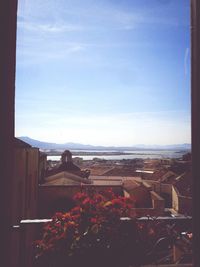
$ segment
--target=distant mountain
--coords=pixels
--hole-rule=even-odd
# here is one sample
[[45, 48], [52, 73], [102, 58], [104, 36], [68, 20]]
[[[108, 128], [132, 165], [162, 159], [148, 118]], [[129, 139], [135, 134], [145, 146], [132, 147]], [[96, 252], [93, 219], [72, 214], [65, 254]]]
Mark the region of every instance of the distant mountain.
[[17, 137], [21, 140], [29, 144], [34, 147], [37, 147], [41, 149], [74, 149], [92, 149], [93, 147], [94, 146], [80, 144], [76, 143], [69, 142], [69, 143], [62, 144], [52, 143], [40, 141], [24, 136], [20, 137]]
[[110, 147], [104, 146], [99, 146], [87, 145], [76, 143], [69, 142], [67, 143], [61, 144], [45, 142], [40, 141], [24, 136], [20, 137], [17, 137], [21, 140], [29, 144], [34, 147], [37, 147], [41, 149], [45, 149], [66, 150], [66, 149], [73, 150], [120, 150], [142, 150], [190, 150], [191, 148], [191, 144], [185, 143], [187, 144], [164, 145], [146, 145], [142, 144], [133, 146], [124, 147], [108, 146]]
[[190, 150], [191, 148], [191, 144], [187, 143], [185, 143], [183, 144], [166, 145], [146, 145], [142, 144], [136, 145], [137, 148], [146, 149], [163, 149], [168, 150], [166, 149], [172, 150], [176, 149], [180, 150], [178, 149], [183, 150]]

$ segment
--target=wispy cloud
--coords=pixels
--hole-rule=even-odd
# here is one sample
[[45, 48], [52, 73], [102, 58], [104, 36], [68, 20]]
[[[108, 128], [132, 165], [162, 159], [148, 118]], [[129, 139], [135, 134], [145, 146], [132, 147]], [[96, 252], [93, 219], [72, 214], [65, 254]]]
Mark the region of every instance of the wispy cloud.
[[56, 60], [64, 60], [72, 56], [74, 61], [75, 60], [74, 56], [76, 55], [74, 54], [79, 54], [88, 48], [85, 44], [77, 42], [68, 42], [56, 40], [52, 40], [52, 43], [50, 40], [45, 42], [39, 39], [40, 40], [30, 38], [26, 38], [23, 42], [23, 39], [17, 46], [17, 65], [27, 65], [44, 64], [48, 62], [54, 62], [54, 64]]
[[[86, 30], [107, 30], [105, 31], [114, 30], [132, 30], [142, 26], [148, 27], [148, 25], [154, 24], [158, 26], [162, 25], [165, 26], [176, 26], [178, 23], [178, 18], [161, 16], [163, 10], [158, 4], [158, 7], [148, 7], [141, 9], [123, 9], [112, 3], [106, 2], [99, 4], [98, 1], [94, 1], [92, 5], [87, 0], [83, 3], [79, 1], [65, 3], [61, 1], [56, 2], [52, 1], [38, 1], [35, 3], [30, 1], [30, 3], [27, 2], [24, 8], [22, 6], [19, 10], [19, 15], [18, 26], [27, 30], [47, 32], [48, 33], [55, 33], [79, 31]], [[81, 21], [81, 25], [74, 21]], [[47, 23], [48, 19], [50, 23]]]
[[[148, 29], [149, 25], [156, 25], [157, 28], [161, 25], [172, 25], [176, 24], [176, 18], [169, 18], [154, 15], [151, 8], [139, 9], [123, 9], [112, 3], [103, 1], [100, 5], [97, 0], [91, 5], [90, 1], [84, 1], [84, 5], [81, 1], [61, 1], [55, 2], [50, 0], [48, 1], [44, 0], [30, 1], [23, 0], [20, 5], [18, 17], [18, 64], [36, 64], [45, 62], [54, 59], [68, 58], [70, 54], [78, 53], [96, 48], [96, 57], [98, 57], [99, 51], [97, 48], [101, 49], [112, 47], [123, 47], [125, 50], [127, 46], [138, 47], [147, 47], [151, 44], [146, 40], [142, 42], [133, 37], [133, 40], [123, 40], [118, 32], [125, 31], [136, 30], [142, 27]], [[115, 36], [114, 42], [110, 40], [109, 36]]]
[[[17, 135], [29, 135], [35, 138], [59, 142], [71, 141], [95, 144], [114, 144], [118, 145], [140, 143], [177, 143], [189, 141], [190, 135], [190, 119], [187, 115], [188, 100], [187, 96], [175, 90], [185, 84], [183, 72], [179, 75], [179, 68], [183, 70], [183, 60], [185, 74], [188, 74], [188, 61], [189, 55], [188, 42], [181, 43], [180, 38], [185, 41], [183, 30], [178, 28], [188, 21], [179, 9], [173, 9], [177, 6], [183, 8], [179, 1], [169, 1], [170, 5], [166, 4], [167, 10], [160, 5], [161, 1], [145, 1], [137, 0], [133, 1], [81, 0], [19, 0], [17, 52], [17, 99], [24, 96], [23, 103], [16, 100], [16, 125]], [[177, 110], [162, 112], [132, 112], [134, 111], [159, 110], [169, 108], [183, 109], [183, 113]], [[153, 9], [150, 3], [154, 2]], [[145, 7], [141, 2], [147, 3]], [[122, 113], [126, 111], [131, 113]]]
[[39, 33], [38, 32], [42, 34], [47, 33], [52, 34], [70, 32], [77, 31], [81, 31], [85, 29], [80, 25], [70, 24], [62, 24], [54, 23], [56, 24], [45, 23], [47, 24], [41, 23], [37, 23], [25, 21], [18, 21], [17, 26], [20, 27], [18, 28], [26, 31], [35, 32]]

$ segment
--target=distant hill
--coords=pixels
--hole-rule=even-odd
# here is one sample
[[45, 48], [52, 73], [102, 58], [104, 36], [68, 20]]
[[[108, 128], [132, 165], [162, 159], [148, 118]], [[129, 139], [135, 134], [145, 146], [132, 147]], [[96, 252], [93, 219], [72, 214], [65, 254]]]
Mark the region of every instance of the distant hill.
[[93, 147], [94, 146], [80, 144], [76, 143], [72, 143], [72, 142], [61, 144], [45, 142], [37, 140], [27, 137], [21, 136], [23, 137], [17, 137], [21, 140], [29, 144], [34, 147], [37, 147], [41, 149], [74, 149], [92, 149]]
[[160, 150], [158, 149], [173, 150], [177, 149], [180, 150], [178, 149], [183, 150], [191, 150], [191, 144], [187, 143], [183, 143], [185, 144], [181, 144], [165, 145], [147, 145], [139, 144], [141, 145], [136, 145], [137, 148], [146, 149], [152, 149], [156, 150], [156, 149]]
[[77, 143], [67, 142], [69, 143], [60, 144], [54, 143], [44, 142], [37, 140], [24, 136], [20, 137], [17, 137], [21, 140], [29, 144], [34, 147], [37, 147], [41, 149], [45, 149], [66, 150], [66, 149], [73, 150], [122, 150], [150, 150], [190, 150], [191, 148], [191, 144], [185, 143], [185, 144], [165, 145], [143, 145], [143, 144], [125, 147], [121, 147], [111, 146], [110, 147], [104, 146], [100, 146], [86, 145]]

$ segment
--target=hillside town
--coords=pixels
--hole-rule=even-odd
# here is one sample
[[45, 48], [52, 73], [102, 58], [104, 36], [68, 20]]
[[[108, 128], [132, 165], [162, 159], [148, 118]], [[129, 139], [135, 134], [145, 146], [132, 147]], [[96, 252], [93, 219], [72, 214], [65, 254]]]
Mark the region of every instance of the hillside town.
[[[73, 196], [80, 192], [92, 192], [100, 193], [110, 189], [116, 196], [134, 198], [134, 203], [131, 208], [131, 217], [146, 221], [151, 220], [165, 221], [164, 227], [173, 230], [176, 236], [179, 241], [165, 248], [165, 253], [160, 256], [156, 256], [157, 261], [163, 263], [190, 263], [192, 259], [191, 244], [192, 187], [191, 166], [191, 153], [188, 153], [177, 159], [170, 158], [162, 159], [153, 159], [107, 160], [96, 158], [92, 160], [84, 160], [79, 157], [72, 158], [72, 154], [69, 150], [65, 150], [62, 154], [59, 161], [53, 161], [47, 160], [47, 155], [36, 148], [16, 138], [15, 139], [15, 155], [16, 163], [14, 172], [15, 184], [13, 188], [13, 204], [15, 208], [13, 214], [13, 225], [28, 219], [50, 219], [56, 212], [66, 212], [74, 207], [74, 203]], [[30, 244], [36, 237], [35, 232], [31, 227], [31, 231], [28, 227], [25, 236], [26, 244]], [[26, 266], [31, 266], [32, 258], [29, 245], [26, 246], [27, 256], [25, 260], [30, 263]], [[179, 236], [184, 233], [184, 237]]]
[[77, 157], [72, 160], [72, 153], [67, 150], [62, 154], [60, 162], [54, 163], [47, 161], [45, 155], [41, 154], [44, 169], [40, 172], [44, 174], [40, 178], [40, 187], [61, 186], [66, 187], [66, 196], [67, 194], [67, 187], [73, 186], [90, 187], [100, 188], [105, 187], [110, 187], [124, 195], [135, 195], [137, 202], [136, 213], [142, 216], [146, 215], [161, 216], [165, 215], [176, 216], [184, 216], [191, 215], [192, 209], [192, 190], [191, 167], [191, 154], [187, 153], [182, 158], [176, 159], [148, 159], [118, 160], [107, 160], [95, 158], [93, 160], [83, 161], [81, 158]]

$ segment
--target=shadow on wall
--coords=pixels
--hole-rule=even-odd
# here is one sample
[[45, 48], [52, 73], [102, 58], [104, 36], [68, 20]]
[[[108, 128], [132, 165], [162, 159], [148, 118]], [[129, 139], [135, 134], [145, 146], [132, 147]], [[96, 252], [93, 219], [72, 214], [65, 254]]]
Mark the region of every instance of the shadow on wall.
[[39, 186], [39, 192], [38, 196], [39, 196], [38, 206], [39, 214], [39, 218], [50, 218], [54, 213], [58, 211], [62, 211], [66, 212], [70, 210], [74, 205], [73, 196], [78, 192], [86, 191], [91, 190], [95, 190], [96, 192], [100, 192], [104, 191], [109, 188], [109, 189], [112, 188], [113, 192], [118, 195], [123, 195], [123, 190], [121, 186], [114, 186], [110, 187], [106, 186], [102, 186], [82, 185], [83, 186], [77, 185], [73, 185], [69, 186]]

